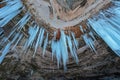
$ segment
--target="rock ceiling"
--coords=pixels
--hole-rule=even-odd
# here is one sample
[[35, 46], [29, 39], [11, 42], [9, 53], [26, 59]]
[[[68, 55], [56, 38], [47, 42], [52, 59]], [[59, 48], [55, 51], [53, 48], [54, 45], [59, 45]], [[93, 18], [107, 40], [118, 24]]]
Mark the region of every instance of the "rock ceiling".
[[43, 24], [43, 23], [48, 25], [46, 26], [48, 26], [52, 27], [56, 29], [59, 28], [66, 29], [66, 27], [76, 26], [77, 25], [81, 22], [85, 20], [92, 15], [98, 12], [101, 8], [105, 7], [105, 5], [109, 3], [112, 0], [25, 0], [24, 3], [26, 6], [31, 12], [35, 18], [38, 23]]
[[[98, 53], [96, 49], [95, 48], [97, 45], [97, 37], [101, 37], [112, 50], [119, 56], [120, 56], [120, 42], [119, 44], [120, 36], [120, 26], [119, 20], [120, 22], [120, 15], [119, 17], [120, 11], [120, 2], [118, 1], [112, 1], [110, 8], [107, 8], [109, 7], [104, 5], [106, 5], [111, 1], [109, 0], [91, 0], [93, 1], [83, 0], [79, 1], [75, 0], [60, 0], [34, 0], [25, 1], [26, 9], [21, 2], [21, 0], [6, 0], [5, 2], [2, 0], [0, 3], [6, 3], [0, 6], [1, 7], [0, 12], [0, 44], [1, 48], [0, 65], [10, 50], [14, 50], [16, 47], [21, 46], [22, 49], [22, 53], [33, 52], [33, 55], [32, 53], [33, 59], [40, 48], [44, 49], [39, 51], [41, 52], [42, 51], [42, 56], [45, 57], [45, 55], [47, 49], [49, 49], [50, 52], [51, 50], [50, 56], [48, 53], [46, 56], [48, 56], [53, 59], [55, 54], [57, 60], [56, 63], [58, 67], [63, 65], [65, 71], [67, 69], [67, 65], [69, 58], [69, 56], [75, 58], [73, 59], [77, 62], [75, 63], [80, 63], [78, 59], [80, 53], [83, 52], [83, 48], [85, 50], [89, 47], [93, 52]], [[3, 30], [5, 26], [9, 30], [10, 26], [8, 23], [12, 21], [16, 15], [21, 14], [25, 9], [26, 11], [23, 17], [16, 23], [12, 26], [10, 34]], [[45, 28], [41, 27], [42, 23], [47, 25], [47, 27], [54, 28], [58, 30], [58, 32], [53, 32], [55, 33], [51, 40], [50, 38], [49, 40], [49, 33]], [[76, 39], [74, 34], [77, 29], [76, 28], [76, 24], [77, 26], [78, 24], [79, 28], [78, 30], [82, 32], [82, 36], [78, 36], [84, 39], [82, 40], [78, 40]], [[88, 18], [95, 14], [100, 10], [100, 9], [108, 7], [106, 8], [108, 9], [100, 11], [98, 15], [91, 17], [93, 18]], [[28, 32], [28, 36], [27, 38], [24, 34], [26, 23]], [[68, 29], [70, 33], [69, 35], [66, 35], [66, 32], [60, 29]], [[83, 45], [85, 44], [88, 46], [84, 46], [81, 49], [81, 44], [83, 40], [85, 41], [84, 42]], [[83, 29], [85, 28], [85, 24], [87, 24], [87, 29]], [[88, 19], [88, 23], [85, 23], [86, 19]], [[7, 37], [4, 33], [5, 33], [9, 34], [8, 35]], [[6, 26], [6, 24], [8, 24], [8, 28]], [[32, 25], [27, 24], [28, 22]], [[36, 24], [39, 23], [40, 25]], [[32, 12], [32, 17], [31, 15]], [[69, 29], [72, 28], [71, 30]], [[88, 31], [86, 30], [89, 29]]]

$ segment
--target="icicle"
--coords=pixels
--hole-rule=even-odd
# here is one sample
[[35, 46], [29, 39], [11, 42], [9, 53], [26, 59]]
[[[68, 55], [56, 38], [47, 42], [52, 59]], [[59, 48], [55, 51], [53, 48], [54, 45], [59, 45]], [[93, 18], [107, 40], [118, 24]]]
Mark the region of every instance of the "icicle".
[[43, 57], [45, 54], [46, 49], [48, 42], [48, 32], [46, 38], [46, 40], [45, 38], [43, 49]]
[[114, 1], [114, 0], [111, 2], [115, 4], [115, 6], [116, 6], [120, 7], [120, 1]]
[[[102, 22], [100, 20], [99, 21], [95, 21], [93, 19], [88, 19], [90, 25], [91, 25], [91, 27], [96, 31], [97, 34], [102, 37], [101, 37], [108, 45], [117, 55], [120, 56], [120, 52], [118, 52], [120, 50], [120, 45], [119, 45], [120, 43], [118, 39], [120, 39], [119, 36], [118, 39], [117, 39], [117, 37], [116, 38], [113, 38], [113, 36], [118, 36], [116, 35], [117, 33], [116, 34], [112, 34], [115, 33], [114, 30], [111, 29], [111, 28], [109, 28], [109, 25], [100, 25], [100, 23], [99, 22]], [[105, 30], [109, 28], [109, 30], [111, 29], [111, 33], [108, 30]], [[107, 26], [107, 27], [104, 26]], [[107, 28], [108, 27], [108, 28]], [[117, 40], [117, 41], [116, 41]]]
[[4, 30], [0, 27], [0, 36], [3, 34]]
[[1, 64], [3, 60], [9, 51], [10, 49], [11, 43], [8, 43], [2, 52], [2, 55], [0, 57], [0, 64]]
[[39, 42], [40, 39], [41, 33], [42, 28], [41, 28], [38, 35], [37, 41], [35, 45], [35, 50], [33, 56], [34, 58], [36, 53], [40, 40]]
[[34, 27], [30, 26], [32, 27], [29, 27], [29, 31], [28, 34], [29, 32], [29, 37], [25, 44], [23, 48], [24, 51], [28, 51], [27, 50], [33, 43], [37, 35], [39, 28], [38, 26], [34, 25]]
[[19, 36], [19, 33], [17, 33], [12, 40], [12, 41], [8, 43], [2, 52], [2, 55], [0, 57], [0, 64], [1, 64], [3, 60], [9, 51], [11, 46]]
[[21, 33], [17, 41], [13, 47], [12, 49], [13, 51], [18, 44], [22, 38], [23, 37], [23, 33], [22, 35]]
[[[120, 26], [119, 28], [120, 25], [116, 23], [112, 20], [110, 19], [112, 18], [107, 18], [105, 14], [104, 13], [106, 12], [102, 13], [104, 12], [100, 12], [100, 13], [105, 20], [108, 21], [110, 21], [108, 22], [115, 26], [116, 29], [116, 26], [118, 30], [119, 29], [120, 31]], [[114, 28], [113, 25], [111, 28]], [[107, 22], [106, 21], [106, 23], [107, 23]]]
[[28, 11], [18, 23], [17, 25], [21, 25], [16, 29], [20, 31], [21, 31], [21, 30], [28, 21], [30, 20], [31, 16], [29, 12]]
[[[90, 32], [87, 34], [87, 33], [85, 33], [83, 32], [84, 34], [82, 36], [87, 46], [88, 45], [92, 51], [93, 50], [97, 54], [97, 51], [95, 50], [95, 44], [94, 44], [94, 40], [96, 40], [96, 39], [94, 39], [95, 37], [93, 36], [93, 34]], [[80, 29], [81, 31], [84, 31], [84, 29], [82, 28], [82, 26], [80, 26]], [[91, 35], [91, 37], [88, 37], [88, 34], [90, 34]], [[91, 39], [93, 38], [94, 40]], [[93, 37], [91, 38], [91, 37]]]
[[22, 6], [22, 4], [20, 0], [14, 0], [12, 1], [8, 1], [6, 6], [0, 9], [0, 27], [3, 27], [5, 25], [18, 14], [21, 12], [23, 4]]
[[[58, 39], [57, 41], [54, 39], [52, 39], [51, 47], [52, 49], [52, 59], [54, 55], [55, 55], [57, 59], [58, 69], [60, 64], [62, 62], [63, 62], [64, 70], [68, 69], [67, 68], [66, 66], [68, 59], [68, 54], [67, 45], [66, 34], [65, 36], [64, 31], [59, 31], [61, 32], [61, 36], [59, 41]], [[56, 38], [56, 32], [54, 32], [54, 38]]]
[[64, 67], [64, 71], [65, 70], [67, 69], [66, 65], [68, 60], [68, 53], [66, 41], [66, 34], [65, 36], [64, 31], [61, 30], [61, 35], [60, 44], [61, 48], [60, 46], [62, 58]]
[[44, 33], [45, 31], [42, 27], [40, 38], [39, 43], [40, 48], [41, 47], [43, 42], [44, 37]]
[[19, 22], [13, 27], [12, 31], [7, 38], [4, 38], [0, 41], [3, 43], [0, 43], [2, 45], [4, 45], [5, 41], [6, 43], [8, 39], [14, 34], [17, 29], [18, 29], [19, 33], [21, 30], [30, 18], [30, 14], [27, 12]]
[[51, 41], [51, 45], [52, 53], [52, 59], [53, 61], [53, 57], [55, 53], [55, 46], [56, 48], [55, 43], [55, 39], [54, 39], [56, 36], [56, 32], [54, 32], [54, 37]]
[[61, 62], [61, 55], [62, 57], [61, 52], [60, 46], [61, 48], [60, 43], [61, 42], [55, 42], [55, 49], [56, 47], [55, 53], [56, 55], [58, 68], [59, 68], [59, 66]]
[[70, 52], [72, 56], [76, 62], [77, 64], [78, 62], [78, 58], [76, 53], [76, 49], [72, 48], [74, 47], [72, 44], [71, 38], [68, 36], [67, 36], [68, 48], [69, 46]]
[[89, 34], [93, 39], [95, 41], [97, 41], [95, 37], [96, 36], [94, 36], [92, 31], [90, 31]]
[[75, 38], [75, 36], [73, 32], [71, 32], [74, 43], [74, 44], [76, 48], [77, 50], [78, 48], [78, 42]]

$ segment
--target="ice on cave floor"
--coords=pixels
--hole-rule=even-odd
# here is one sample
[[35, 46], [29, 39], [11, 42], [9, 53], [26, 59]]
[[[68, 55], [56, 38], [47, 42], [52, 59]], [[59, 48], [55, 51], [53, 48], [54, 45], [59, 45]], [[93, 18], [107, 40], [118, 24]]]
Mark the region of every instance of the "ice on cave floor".
[[9, 0], [7, 1], [7, 5], [4, 7], [0, 8], [0, 27], [3, 27], [4, 26], [17, 15], [20, 13], [23, 8], [22, 9], [23, 6], [21, 2], [21, 0], [11, 0], [13, 1]]

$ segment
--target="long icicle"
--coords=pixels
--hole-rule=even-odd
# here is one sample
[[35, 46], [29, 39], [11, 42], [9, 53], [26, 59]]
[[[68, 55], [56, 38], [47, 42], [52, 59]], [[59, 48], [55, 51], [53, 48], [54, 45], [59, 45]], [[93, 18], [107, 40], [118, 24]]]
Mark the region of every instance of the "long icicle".
[[8, 37], [2, 39], [1, 42], [3, 43], [0, 43], [2, 45], [4, 45], [5, 41], [6, 43], [7, 41], [15, 32], [17, 29], [20, 33], [21, 30], [30, 18], [31, 17], [29, 13], [27, 12], [19, 22], [12, 28], [12, 32], [8, 35]]
[[76, 48], [77, 50], [78, 48], [78, 42], [75, 38], [75, 35], [72, 31], [71, 34], [74, 42], [74, 44]]
[[78, 63], [78, 59], [76, 51], [77, 50], [73, 48], [74, 46], [72, 44], [71, 37], [69, 36], [67, 36], [68, 48], [69, 46], [70, 52], [72, 56], [76, 62], [77, 63]]
[[46, 47], [47, 49], [48, 39], [48, 33], [45, 34], [47, 34], [46, 38], [44, 42], [43, 51], [43, 57], [45, 55]]
[[[114, 38], [112, 38], [110, 34], [107, 32], [106, 31], [104, 28], [105, 24], [104, 26], [102, 25], [100, 25], [99, 21], [96, 21], [92, 19], [87, 20], [89, 21], [89, 23], [91, 26], [96, 32], [108, 45], [118, 56], [120, 56], [120, 52], [118, 52], [120, 49], [120, 46], [117, 44], [120, 42], [116, 42]], [[107, 26], [109, 27], [108, 24]], [[112, 30], [112, 29], [111, 28], [111, 30]], [[111, 32], [111, 34], [112, 34], [112, 33]], [[114, 34], [113, 33], [113, 35], [114, 35]], [[117, 52], [116, 52], [116, 51], [117, 51]]]
[[29, 37], [26, 42], [23, 48], [24, 51], [27, 51], [28, 49], [33, 43], [36, 37], [39, 30], [39, 27], [36, 25], [35, 25], [32, 27], [33, 26], [29, 27]]
[[[95, 49], [95, 44], [92, 38], [91, 38], [92, 36], [94, 39], [95, 37], [91, 34], [91, 36], [90, 38], [89, 36], [88, 38], [88, 34], [89, 34], [91, 33], [88, 33], [87, 35], [87, 33], [82, 32], [84, 33], [82, 36], [86, 44], [87, 45], [88, 45], [91, 50], [93, 50], [97, 55], [97, 51]], [[80, 26], [80, 30], [83, 31], [85, 30], [81, 27], [83, 26]], [[97, 39], [95, 39], [95, 40], [96, 40]]]
[[0, 64], [1, 64], [3, 60], [9, 51], [11, 46], [19, 36], [19, 33], [17, 33], [14, 37], [12, 41], [8, 43], [2, 52], [2, 55], [0, 57]]
[[8, 1], [6, 6], [0, 9], [0, 27], [1, 27], [5, 26], [8, 22], [21, 12], [21, 11], [23, 8], [22, 9], [23, 6], [20, 0], [15, 0], [11, 1]]

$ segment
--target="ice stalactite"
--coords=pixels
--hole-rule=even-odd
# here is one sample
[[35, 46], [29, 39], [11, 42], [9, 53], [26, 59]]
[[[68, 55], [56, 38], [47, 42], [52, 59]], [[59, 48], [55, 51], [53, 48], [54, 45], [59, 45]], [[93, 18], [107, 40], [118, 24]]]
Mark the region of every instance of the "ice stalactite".
[[120, 7], [120, 1], [116, 1], [114, 0], [112, 1], [115, 5]]
[[45, 55], [46, 47], [47, 49], [48, 39], [48, 34], [47, 32], [46, 39], [44, 41], [43, 52], [43, 57]]
[[86, 45], [88, 45], [91, 50], [93, 50], [97, 55], [97, 52], [95, 48], [95, 40], [96, 40], [92, 32], [85, 33], [84, 31], [86, 31], [81, 27], [83, 26], [80, 26], [80, 30], [85, 34], [82, 35], [84, 42], [85, 40]]
[[55, 43], [56, 32], [54, 32], [54, 36], [52, 40], [51, 39], [51, 43], [52, 55], [52, 59], [53, 61], [53, 57], [55, 54], [55, 47], [57, 46], [54, 45]]
[[8, 43], [2, 52], [2, 55], [0, 57], [0, 64], [1, 64], [6, 55], [9, 51], [11, 44], [12, 43]]
[[[101, 12], [100, 13], [99, 15], [94, 17], [90, 19], [88, 19], [88, 22], [97, 34], [103, 39], [114, 52], [119, 56], [120, 56], [120, 29], [119, 18], [120, 18], [118, 14], [115, 14], [119, 11], [120, 13], [120, 10], [118, 10], [117, 11], [116, 6], [114, 6], [109, 9], [105, 11]], [[107, 12], [109, 11], [110, 13]]]
[[75, 35], [72, 31], [71, 34], [74, 42], [75, 48], [78, 49], [78, 42], [75, 38]]
[[0, 36], [3, 34], [4, 30], [0, 27]]
[[18, 22], [12, 29], [12, 30], [8, 36], [3, 38], [4, 39], [2, 39], [0, 44], [3, 45], [4, 45], [5, 41], [6, 43], [10, 37], [17, 31], [19, 31], [20, 33], [21, 30], [28, 21], [30, 18], [30, 14], [28, 13], [27, 12], [19, 22], [18, 20]]
[[70, 52], [72, 56], [76, 62], [77, 64], [79, 60], [78, 59], [77, 53], [75, 47], [72, 43], [72, 40], [70, 36], [67, 36], [67, 41]]
[[[60, 40], [57, 41], [53, 39], [51, 44], [52, 52], [52, 56], [54, 56], [55, 55], [57, 59], [58, 67], [59, 68], [60, 63], [63, 63], [64, 68], [66, 71], [66, 66], [68, 59], [68, 53], [66, 40], [66, 36], [64, 32], [64, 31], [59, 32], [61, 33]], [[53, 34], [56, 36], [56, 33]]]
[[23, 37], [23, 34], [20, 34], [19, 37], [12, 48], [12, 50], [14, 50]]
[[13, 1], [9, 0], [7, 1], [6, 2], [6, 6], [5, 6], [1, 8], [0, 9], [0, 27], [3, 27], [4, 26], [17, 15], [20, 13], [23, 8], [23, 6], [20, 0], [11, 0]]
[[[21, 30], [30, 18], [30, 14], [28, 13], [26, 13], [24, 17], [23, 15], [23, 18], [19, 21], [18, 22], [12, 29], [11, 33], [6, 37], [4, 35], [3, 39], [2, 39], [0, 44], [3, 45], [5, 45], [6, 42], [7, 44], [4, 49], [3, 48], [2, 55], [0, 57], [0, 62], [1, 64], [3, 60], [9, 51], [13, 43], [14, 43], [14, 45], [12, 49], [12, 50], [15, 49], [15, 48], [20, 41], [22, 39], [23, 35], [21, 32]], [[12, 38], [12, 41], [9, 40], [9, 38]]]
[[32, 46], [35, 39], [39, 30], [39, 25], [38, 27], [35, 23], [35, 25], [29, 27], [29, 32], [28, 30], [29, 36], [29, 37], [26, 42], [23, 48], [24, 51], [26, 52], [28, 49], [29, 48]]
[[[42, 45], [44, 37], [45, 29], [41, 28], [40, 27], [38, 33], [37, 42], [35, 44], [35, 50], [33, 56], [34, 58], [38, 47], [42, 47]], [[47, 36], [48, 36], [48, 35], [47, 34]]]
[[3, 50], [1, 55], [0, 58], [0, 64], [1, 64], [3, 60], [9, 51], [11, 47], [11, 46], [16, 40], [19, 36], [21, 34], [17, 33], [12, 40], [13, 41], [11, 41], [8, 43], [7, 44]]
[[[59, 65], [62, 63], [63, 63], [64, 69], [65, 70], [68, 68], [66, 67], [68, 60], [69, 62], [68, 58], [68, 54], [69, 52], [68, 51], [68, 47], [72, 56], [76, 62], [77, 63], [78, 63], [78, 59], [76, 51], [77, 49], [76, 48], [78, 44], [76, 43], [75, 45], [75, 39], [76, 41], [74, 34], [71, 35], [73, 36], [68, 36], [63, 32], [65, 31], [60, 30], [60, 35], [61, 35], [59, 40], [55, 40], [55, 38], [57, 34], [58, 33], [54, 32], [54, 39], [53, 37], [51, 45], [52, 51], [52, 57], [55, 56], [56, 56], [57, 60], [58, 67], [59, 69]], [[73, 42], [72, 40], [73, 37]]]

